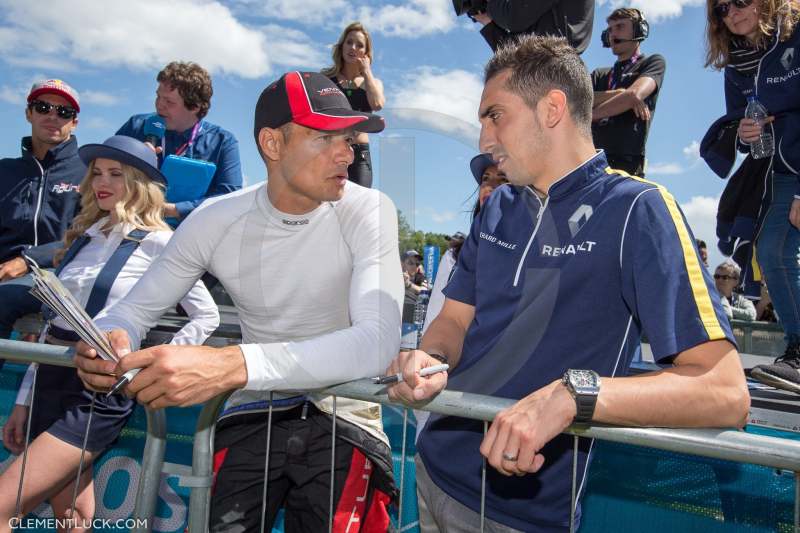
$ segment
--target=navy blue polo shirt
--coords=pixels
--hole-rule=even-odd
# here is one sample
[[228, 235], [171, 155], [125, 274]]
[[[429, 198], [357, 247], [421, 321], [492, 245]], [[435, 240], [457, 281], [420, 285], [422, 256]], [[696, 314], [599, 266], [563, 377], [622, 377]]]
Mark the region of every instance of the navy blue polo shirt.
[[[466, 334], [460, 361], [449, 377], [448, 389], [519, 399], [561, 377], [567, 368], [596, 370], [602, 377], [625, 375], [643, 332], [647, 336], [657, 361], [668, 361], [670, 357], [709, 340], [734, 339], [709, 273], [700, 264], [692, 235], [674, 198], [662, 186], [609, 169], [602, 152], [555, 183], [543, 200], [528, 187], [500, 186], [486, 202], [460, 253], [455, 272], [444, 292], [447, 297], [475, 307], [475, 316]], [[542, 450], [546, 465], [536, 474], [508, 478], [489, 467], [487, 473], [486, 515], [491, 519], [522, 531], [548, 531], [569, 526], [573, 437], [560, 434]], [[418, 442], [419, 453], [433, 481], [448, 494], [477, 512], [480, 508], [482, 422], [433, 414]], [[579, 483], [582, 488], [591, 440], [580, 439]]]

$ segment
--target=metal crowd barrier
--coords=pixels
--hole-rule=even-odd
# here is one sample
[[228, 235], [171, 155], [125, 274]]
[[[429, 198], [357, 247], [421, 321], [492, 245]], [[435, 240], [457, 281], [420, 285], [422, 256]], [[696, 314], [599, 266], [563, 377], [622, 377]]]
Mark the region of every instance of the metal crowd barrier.
[[[131, 518], [136, 519], [137, 526], [130, 530], [136, 533], [149, 531], [156, 509], [160, 479], [163, 467], [167, 436], [166, 427], [166, 417], [163, 410], [152, 411], [147, 409], [147, 433], [141, 466], [141, 473], [137, 487], [133, 514]], [[18, 362], [45, 364], [68, 367], [74, 367], [73, 358], [75, 349], [60, 346], [0, 339], [0, 358]], [[146, 529], [141, 524], [148, 524]]]
[[776, 356], [783, 353], [785, 345], [783, 338], [784, 333], [782, 325], [778, 323], [757, 321], [731, 320], [731, 325], [735, 335], [740, 345], [739, 348], [742, 353], [753, 354], [759, 354], [764, 351], [768, 355]]
[[[576, 445], [578, 437], [592, 438], [774, 468], [795, 472], [794, 529], [800, 532], [800, 442], [723, 429], [677, 429], [592, 426], [587, 428], [570, 428], [565, 432], [575, 436]], [[189, 518], [189, 531], [207, 532], [213, 456], [213, 433], [216, 419], [227, 396], [222, 396], [209, 401], [204, 407], [199, 417], [194, 442], [192, 476], [182, 478], [182, 485], [191, 487]], [[148, 413], [148, 432], [133, 518], [145, 518], [150, 525], [154, 514], [156, 489], [162, 468], [166, 430], [163, 411]], [[411, 407], [442, 414], [483, 420], [485, 429], [497, 413], [513, 404], [513, 400], [446, 390], [429, 402], [416, 404]], [[71, 359], [72, 350], [62, 347], [15, 341], [0, 340], [0, 357], [16, 361], [73, 366]], [[375, 385], [369, 380], [359, 380], [327, 388], [322, 393], [385, 404], [392, 404], [386, 395], [385, 386]], [[577, 471], [573, 468], [573, 503], [576, 493]], [[398, 531], [402, 528], [402, 514], [398, 518]], [[403, 458], [405, 455], [405, 439], [403, 439]], [[403, 481], [401, 473], [401, 499]]]

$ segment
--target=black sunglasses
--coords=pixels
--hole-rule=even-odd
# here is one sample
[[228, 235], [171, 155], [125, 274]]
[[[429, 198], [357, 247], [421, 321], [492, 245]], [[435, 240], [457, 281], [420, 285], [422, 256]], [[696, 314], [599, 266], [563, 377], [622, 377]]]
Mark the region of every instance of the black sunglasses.
[[751, 5], [753, 0], [731, 0], [731, 1], [720, 3], [716, 5], [713, 10], [716, 16], [721, 20], [727, 17], [729, 13], [731, 6], [732, 5], [740, 9], [747, 7]]
[[44, 101], [36, 100], [31, 102], [28, 106], [29, 109], [33, 109], [37, 113], [43, 115], [48, 115], [52, 109], [56, 110], [58, 117], [65, 119], [73, 119], [77, 116], [77, 112], [73, 107], [52, 104]]
[[738, 280], [738, 277], [728, 275], [714, 274], [714, 279], [727, 281], [728, 280]]

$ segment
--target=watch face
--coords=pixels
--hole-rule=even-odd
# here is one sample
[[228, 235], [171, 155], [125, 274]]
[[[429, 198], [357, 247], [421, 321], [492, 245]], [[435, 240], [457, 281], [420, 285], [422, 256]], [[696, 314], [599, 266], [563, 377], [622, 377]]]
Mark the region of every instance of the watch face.
[[596, 387], [598, 383], [597, 374], [591, 371], [585, 370], [573, 370], [571, 373], [571, 382], [576, 389], [581, 388], [589, 388]]

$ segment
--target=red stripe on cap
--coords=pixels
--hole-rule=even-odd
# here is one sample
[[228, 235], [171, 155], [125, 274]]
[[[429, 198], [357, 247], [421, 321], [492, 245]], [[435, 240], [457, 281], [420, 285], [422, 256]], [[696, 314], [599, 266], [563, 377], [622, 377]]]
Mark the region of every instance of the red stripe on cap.
[[291, 112], [293, 119], [300, 116], [313, 112], [311, 108], [310, 101], [307, 94], [299, 72], [295, 71], [287, 74], [285, 78], [285, 84]]
[[300, 72], [295, 71], [287, 74], [285, 78], [285, 84], [293, 122], [310, 128], [329, 131], [349, 128], [361, 122], [368, 120], [368, 117], [360, 116], [352, 116], [344, 117], [315, 112], [312, 107], [308, 93]]

